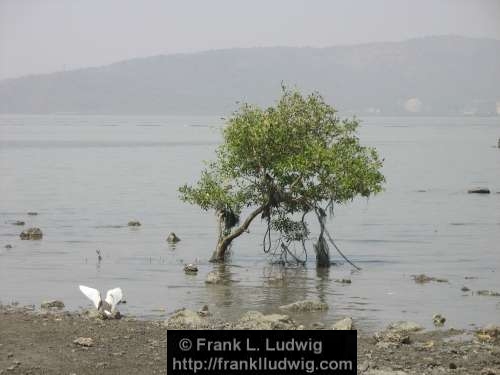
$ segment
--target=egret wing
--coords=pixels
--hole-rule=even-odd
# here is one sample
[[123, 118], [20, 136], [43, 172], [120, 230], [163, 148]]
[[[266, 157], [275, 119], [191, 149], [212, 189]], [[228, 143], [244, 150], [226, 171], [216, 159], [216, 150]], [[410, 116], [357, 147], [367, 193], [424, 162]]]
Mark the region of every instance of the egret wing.
[[121, 288], [116, 288], [108, 290], [105, 301], [111, 306], [111, 310], [113, 313], [117, 305], [121, 300], [123, 298], [123, 294]]
[[101, 300], [100, 292], [96, 289], [81, 285], [80, 284], [79, 288], [85, 296], [89, 298], [92, 302], [97, 309]]

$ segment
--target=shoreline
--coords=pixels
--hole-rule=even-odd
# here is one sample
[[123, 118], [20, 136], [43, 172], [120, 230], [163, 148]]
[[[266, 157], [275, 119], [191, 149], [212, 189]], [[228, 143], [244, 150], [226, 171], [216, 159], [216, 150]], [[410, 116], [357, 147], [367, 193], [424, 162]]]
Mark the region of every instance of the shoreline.
[[[166, 342], [168, 329], [304, 329], [287, 315], [275, 314], [266, 315], [256, 312], [247, 312], [240, 320], [233, 322], [214, 320], [206, 308], [200, 311], [180, 310], [166, 320], [140, 320], [127, 315], [120, 319], [100, 320], [87, 311], [73, 312], [53, 309], [36, 311], [31, 307], [23, 307], [6, 305], [0, 307], [0, 374], [137, 374], [166, 374]], [[451, 329], [425, 331], [407, 322], [373, 335], [358, 330], [358, 374], [375, 375], [446, 374], [470, 374], [491, 375], [500, 374], [500, 326], [492, 326], [480, 332]], [[318, 323], [315, 329], [333, 329]], [[74, 341], [85, 339], [79, 343]]]

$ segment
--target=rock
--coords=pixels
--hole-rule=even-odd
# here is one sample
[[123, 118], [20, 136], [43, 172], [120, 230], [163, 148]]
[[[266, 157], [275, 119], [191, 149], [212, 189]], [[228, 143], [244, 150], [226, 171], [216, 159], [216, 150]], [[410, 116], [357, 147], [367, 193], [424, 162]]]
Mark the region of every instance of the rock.
[[11, 358], [15, 355], [11, 352], [8, 352], [7, 354], [7, 358]]
[[27, 215], [31, 216], [35, 216], [39, 214], [36, 212], [27, 212]]
[[171, 232], [168, 236], [166, 241], [170, 243], [176, 243], [180, 241], [180, 238], [173, 232]]
[[486, 290], [480, 290], [476, 292], [477, 295], [484, 296], [493, 296], [497, 297], [500, 296], [500, 293], [498, 292]]
[[65, 306], [63, 302], [58, 300], [52, 300], [48, 301], [45, 301], [41, 303], [41, 308], [44, 309], [61, 309], [65, 307]]
[[500, 340], [500, 326], [494, 325], [488, 325], [476, 331], [476, 335], [480, 341], [491, 341]]
[[210, 271], [207, 275], [207, 277], [205, 281], [205, 283], [210, 284], [223, 284], [228, 282], [228, 280], [224, 278], [222, 274], [220, 272], [216, 271]]
[[414, 322], [408, 321], [399, 321], [397, 322], [392, 323], [388, 326], [388, 330], [395, 332], [415, 332], [423, 330], [423, 327], [418, 324]]
[[18, 220], [11, 223], [14, 225], [21, 226], [23, 226], [25, 225], [25, 222], [23, 221]]
[[14, 247], [10, 244], [8, 244], [4, 246], [6, 247], [4, 248], [8, 249], [12, 249]]
[[130, 227], [137, 227], [141, 226], [141, 223], [138, 221], [129, 221], [127, 225]]
[[469, 189], [468, 192], [470, 194], [490, 194], [490, 192], [489, 188], [479, 187], [481, 188], [477, 188]]
[[453, 362], [452, 361], [449, 365], [449, 369], [457, 369], [457, 365]]
[[168, 329], [205, 329], [209, 328], [209, 325], [205, 318], [200, 317], [197, 313], [187, 309], [183, 309], [173, 314], [164, 324]]
[[315, 322], [312, 324], [312, 328], [315, 329], [323, 329], [325, 326], [325, 324], [321, 322]]
[[372, 369], [364, 373], [366, 375], [408, 375], [406, 372], [397, 370], [382, 370], [376, 369], [378, 370]]
[[434, 324], [436, 327], [440, 327], [444, 325], [447, 319], [440, 314], [434, 314], [432, 319]]
[[334, 324], [333, 324], [331, 329], [334, 330], [352, 330], [354, 329], [353, 322], [352, 318], [348, 317], [338, 321]]
[[465, 286], [464, 285], [461, 289], [462, 292], [467, 292], [471, 290], [467, 287]]
[[328, 310], [329, 307], [328, 304], [317, 300], [303, 300], [299, 301], [286, 305], [281, 306], [278, 308], [285, 310], [293, 311], [298, 312], [302, 312], [321, 311]]
[[184, 272], [187, 274], [197, 274], [198, 270], [198, 267], [196, 265], [192, 264], [188, 264], [184, 266]]
[[481, 375], [497, 375], [497, 374], [496, 370], [495, 370], [491, 368], [485, 368], [481, 370]]
[[197, 314], [203, 317], [209, 316], [210, 314], [209, 310], [209, 306], [208, 305], [204, 305], [197, 313], [199, 313]]
[[92, 347], [94, 344], [93, 339], [89, 337], [79, 337], [72, 342], [75, 344], [81, 346], [88, 347]]
[[347, 278], [343, 278], [345, 279], [339, 279], [335, 280], [335, 282], [343, 284], [350, 284], [352, 283], [351, 279]]
[[255, 311], [248, 311], [237, 321], [235, 325], [235, 329], [256, 330], [293, 330], [298, 328], [297, 324], [287, 315], [273, 314], [265, 315], [259, 312]]
[[20, 236], [21, 240], [38, 240], [42, 238], [44, 236], [43, 235], [42, 231], [38, 228], [34, 227], [35, 228], [30, 228], [22, 232], [21, 232]]
[[399, 332], [391, 330], [387, 330], [375, 334], [374, 337], [377, 343], [376, 346], [382, 349], [386, 349], [399, 346], [401, 344], [410, 344], [411, 341], [409, 336], [406, 331]]
[[447, 279], [431, 277], [424, 274], [419, 274], [421, 275], [412, 275], [412, 277], [416, 283], [422, 284], [427, 283], [432, 281], [445, 283], [449, 281]]

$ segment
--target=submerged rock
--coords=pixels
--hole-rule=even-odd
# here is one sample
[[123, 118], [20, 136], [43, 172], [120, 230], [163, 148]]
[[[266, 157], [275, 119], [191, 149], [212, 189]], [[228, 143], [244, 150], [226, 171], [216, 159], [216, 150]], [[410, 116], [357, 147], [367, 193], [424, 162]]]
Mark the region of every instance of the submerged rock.
[[172, 243], [176, 243], [180, 241], [180, 238], [173, 232], [171, 232], [168, 236], [166, 240], [167, 242]]
[[11, 249], [13, 246], [10, 244], [6, 244], [8, 245], [5, 245], [6, 250], [7, 249]]
[[65, 307], [65, 306], [63, 302], [58, 300], [52, 300], [48, 301], [45, 301], [41, 303], [41, 308], [44, 309], [61, 309]]
[[295, 321], [294, 321], [287, 315], [277, 314], [273, 314], [265, 315], [259, 312], [255, 311], [248, 311], [237, 321], [235, 325], [235, 329], [256, 330], [294, 330], [299, 328]]
[[24, 226], [25, 224], [25, 222], [23, 221], [17, 220], [11, 223], [14, 225], [19, 226]]
[[173, 314], [164, 324], [168, 329], [204, 329], [209, 328], [209, 322], [203, 318], [197, 313], [187, 309], [183, 309]]
[[327, 303], [322, 302], [318, 300], [303, 300], [299, 301], [286, 305], [281, 306], [278, 308], [285, 310], [293, 311], [298, 312], [302, 312], [321, 311], [328, 310], [329, 307]]
[[36, 212], [27, 212], [27, 215], [31, 216], [35, 216], [39, 214]]
[[334, 330], [353, 330], [354, 328], [353, 322], [352, 318], [348, 317], [338, 321], [334, 324], [333, 324], [331, 329]]
[[490, 194], [490, 192], [489, 188], [481, 187], [480, 188], [476, 188], [470, 189], [468, 191], [469, 194]]
[[129, 221], [127, 225], [130, 227], [137, 227], [141, 226], [141, 223], [138, 221]]
[[344, 279], [336, 279], [335, 282], [343, 284], [350, 284], [352, 283], [351, 279], [347, 278], [342, 278]]
[[30, 228], [22, 232], [21, 232], [20, 236], [21, 240], [38, 240], [42, 238], [43, 236], [41, 229], [34, 227], [35, 228]]
[[205, 283], [208, 284], [224, 284], [229, 282], [230, 281], [225, 278], [222, 276], [224, 275], [217, 271], [210, 271], [207, 275], [207, 277]]

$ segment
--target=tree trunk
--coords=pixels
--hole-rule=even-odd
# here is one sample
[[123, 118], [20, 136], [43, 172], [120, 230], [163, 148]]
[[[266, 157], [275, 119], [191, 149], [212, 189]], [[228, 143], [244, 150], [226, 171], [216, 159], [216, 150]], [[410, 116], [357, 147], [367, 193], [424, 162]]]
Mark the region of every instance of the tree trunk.
[[224, 235], [224, 225], [222, 221], [222, 216], [218, 213], [219, 227], [219, 236], [218, 240], [217, 245], [210, 260], [212, 262], [224, 262], [226, 257], [226, 253], [230, 246], [233, 240], [238, 237], [242, 234], [247, 230], [251, 223], [263, 210], [265, 206], [260, 206], [249, 215], [241, 225], [234, 230], [228, 235]]

